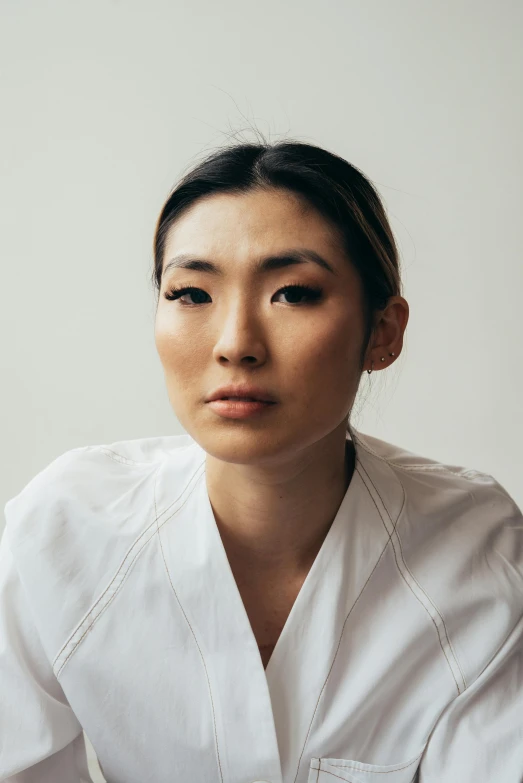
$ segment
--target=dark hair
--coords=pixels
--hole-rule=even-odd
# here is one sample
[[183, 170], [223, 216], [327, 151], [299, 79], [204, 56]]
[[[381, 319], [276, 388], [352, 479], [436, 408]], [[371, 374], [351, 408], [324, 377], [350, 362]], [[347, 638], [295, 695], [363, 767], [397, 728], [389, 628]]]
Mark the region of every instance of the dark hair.
[[360, 364], [362, 371], [366, 352], [373, 330], [376, 311], [383, 309], [389, 298], [402, 293], [398, 251], [386, 213], [376, 189], [361, 171], [341, 157], [322, 148], [298, 141], [285, 140], [272, 143], [244, 143], [228, 145], [210, 154], [185, 174], [171, 192], [159, 215], [154, 238], [154, 267], [152, 280], [157, 292], [160, 290], [165, 242], [169, 230], [178, 217], [200, 198], [215, 193], [244, 193], [253, 189], [266, 188], [286, 189], [303, 198], [337, 229], [345, 253], [361, 277], [364, 298], [365, 336], [360, 357]]

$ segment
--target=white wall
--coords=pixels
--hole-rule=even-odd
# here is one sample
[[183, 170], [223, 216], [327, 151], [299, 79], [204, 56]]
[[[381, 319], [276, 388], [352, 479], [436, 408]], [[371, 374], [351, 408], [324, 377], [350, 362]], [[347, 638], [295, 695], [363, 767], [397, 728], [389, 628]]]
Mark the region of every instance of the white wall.
[[356, 423], [360, 429], [431, 457], [491, 472], [523, 504], [521, 443], [523, 439], [522, 263], [523, 87], [523, 5], [516, 0], [354, 1], [316, 3], [268, 0], [256, 5], [240, 0], [198, 2], [93, 0], [88, 3], [38, 0], [0, 1], [1, 140], [0, 225], [1, 440], [3, 459], [0, 498], [2, 504], [53, 458], [75, 446], [182, 431], [170, 407], [153, 339], [154, 297], [149, 281], [154, 222], [171, 185], [201, 152], [227, 140], [225, 133], [255, 124], [274, 140], [286, 134], [330, 148], [358, 166], [376, 183], [386, 203], [402, 255], [406, 294], [411, 310], [404, 353], [390, 370], [370, 376], [373, 391]]
[[266, 0], [256, 4], [240, 0], [178, 2], [158, 0], [2, 1], [0, 5], [0, 126], [1, 390], [2, 506], [38, 471], [65, 450], [76, 446], [183, 431], [170, 408], [153, 339], [154, 297], [149, 281], [154, 222], [171, 185], [199, 153], [227, 140], [225, 133], [255, 124], [274, 140], [285, 134], [328, 147], [361, 168], [377, 185], [385, 201], [402, 255], [406, 294], [411, 310], [404, 353], [391, 370], [370, 376], [372, 391], [355, 425], [362, 430], [428, 456], [493, 473], [522, 506], [523, 366], [521, 307], [523, 288], [521, 217], [523, 211], [522, 4], [516, 0], [438, 0], [378, 0], [327, 2]]

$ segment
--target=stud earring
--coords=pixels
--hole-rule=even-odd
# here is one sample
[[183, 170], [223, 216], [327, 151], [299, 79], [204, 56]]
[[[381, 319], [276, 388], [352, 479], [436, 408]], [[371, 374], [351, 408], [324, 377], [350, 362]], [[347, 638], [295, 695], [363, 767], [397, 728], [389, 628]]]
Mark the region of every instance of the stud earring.
[[[366, 370], [369, 375], [372, 373], [373, 369], [374, 361], [371, 361], [371, 368], [370, 370]], [[393, 352], [388, 355], [394, 357], [395, 355], [395, 353]], [[385, 357], [381, 357], [381, 362], [385, 361]]]

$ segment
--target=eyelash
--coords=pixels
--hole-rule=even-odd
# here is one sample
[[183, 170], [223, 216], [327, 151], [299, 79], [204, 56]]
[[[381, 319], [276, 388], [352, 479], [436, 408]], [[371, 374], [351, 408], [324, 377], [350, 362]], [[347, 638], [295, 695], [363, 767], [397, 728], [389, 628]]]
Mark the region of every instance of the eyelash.
[[[321, 298], [322, 292], [322, 288], [313, 287], [297, 283], [291, 283], [279, 289], [276, 293], [279, 293], [297, 289], [301, 292], [308, 294], [310, 299], [314, 302]], [[177, 300], [186, 293], [194, 291], [200, 291], [204, 290], [194, 286], [177, 287], [173, 285], [164, 295], [167, 300]], [[206, 303], [189, 304], [180, 301], [180, 305], [186, 307], [196, 307]], [[293, 306], [303, 306], [303, 303], [287, 303]]]

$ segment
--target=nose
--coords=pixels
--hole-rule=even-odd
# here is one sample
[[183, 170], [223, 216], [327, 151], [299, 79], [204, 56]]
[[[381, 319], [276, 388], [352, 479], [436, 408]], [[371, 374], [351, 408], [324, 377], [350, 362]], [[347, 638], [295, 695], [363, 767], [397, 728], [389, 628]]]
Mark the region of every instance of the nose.
[[249, 363], [254, 364], [262, 363], [266, 359], [267, 348], [262, 329], [258, 319], [252, 312], [248, 313], [246, 307], [237, 306], [233, 311], [229, 311], [228, 315], [221, 327], [213, 349], [213, 353], [216, 360], [222, 362], [226, 361], [235, 364]]

